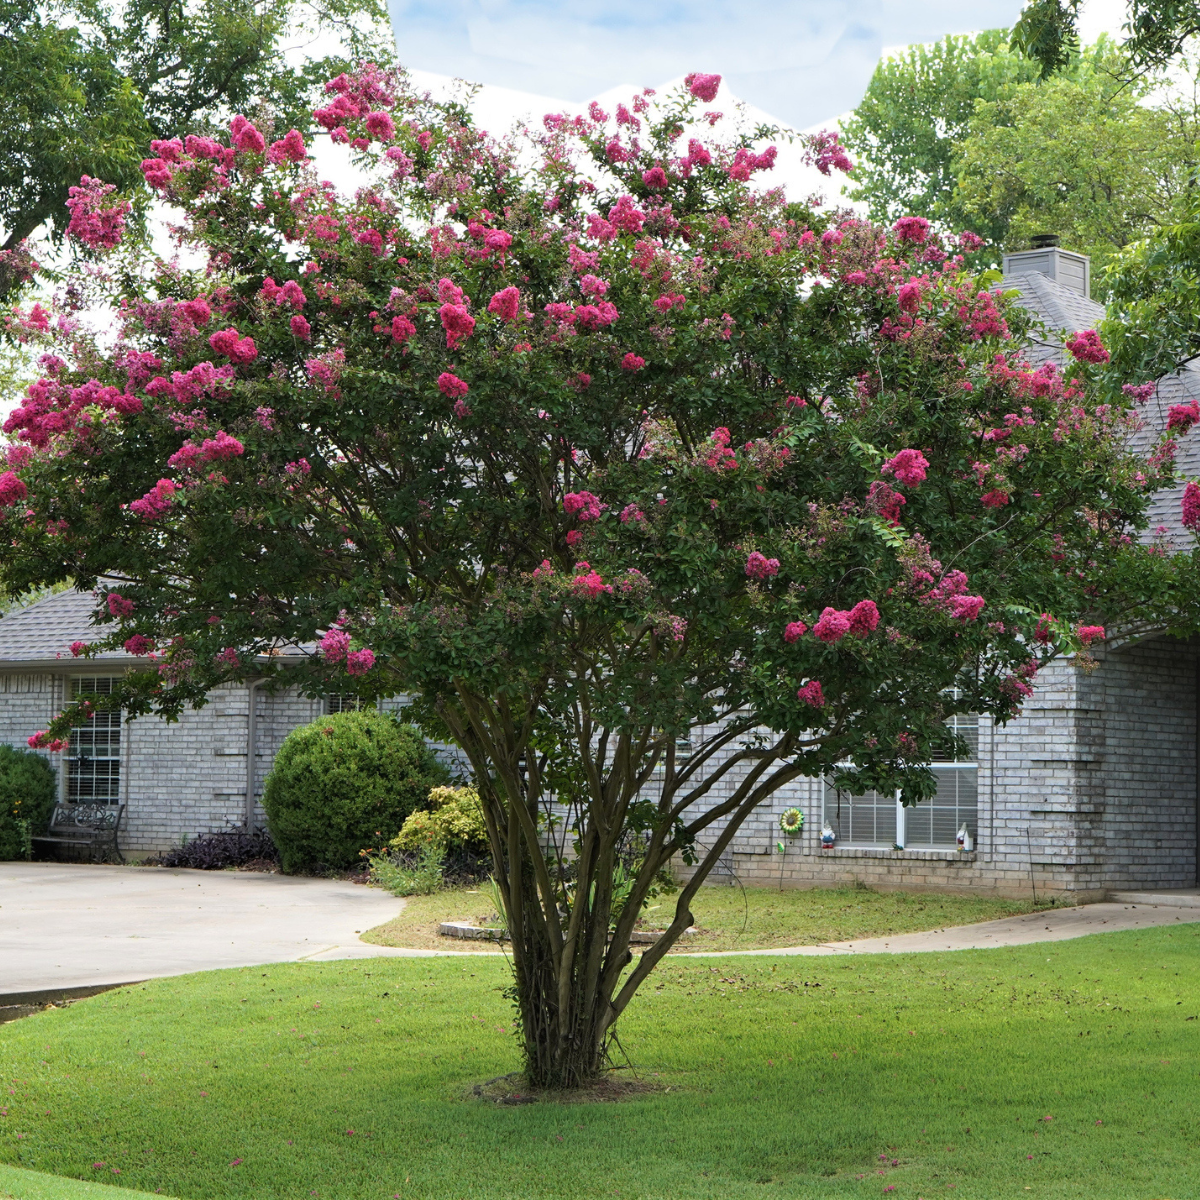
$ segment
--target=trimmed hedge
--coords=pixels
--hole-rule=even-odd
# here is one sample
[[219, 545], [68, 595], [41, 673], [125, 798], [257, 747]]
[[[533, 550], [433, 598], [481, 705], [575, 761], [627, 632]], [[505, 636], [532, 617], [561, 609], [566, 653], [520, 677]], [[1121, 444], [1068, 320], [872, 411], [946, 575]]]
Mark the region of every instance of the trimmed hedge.
[[56, 772], [45, 757], [35, 752], [0, 743], [0, 860], [10, 860], [24, 857], [22, 833], [18, 821], [29, 820], [31, 835], [45, 832], [57, 794]]
[[449, 773], [427, 747], [418, 730], [374, 709], [330, 715], [293, 731], [284, 741], [267, 780], [263, 801], [272, 838], [278, 848], [284, 873], [323, 869], [345, 869], [360, 862], [360, 850], [385, 844], [397, 834], [408, 815], [426, 802], [431, 788], [448, 781]]

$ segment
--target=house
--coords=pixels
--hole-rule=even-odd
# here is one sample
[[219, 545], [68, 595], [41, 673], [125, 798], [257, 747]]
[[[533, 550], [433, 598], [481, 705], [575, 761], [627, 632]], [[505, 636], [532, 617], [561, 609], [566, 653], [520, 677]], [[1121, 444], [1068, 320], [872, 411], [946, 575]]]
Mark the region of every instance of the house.
[[[853, 882], [874, 886], [1098, 898], [1109, 890], [1186, 888], [1197, 884], [1198, 751], [1197, 702], [1200, 643], [1151, 637], [1101, 648], [1093, 673], [1061, 660], [1041, 672], [1019, 718], [1000, 729], [986, 719], [956, 718], [969, 757], [932, 764], [940, 786], [933, 800], [905, 811], [891, 795], [850, 796], [821, 781], [799, 781], [780, 791], [741, 828], [719, 867], [718, 878], [774, 885], [806, 886]], [[134, 858], [179, 843], [183, 837], [264, 820], [258, 798], [274, 756], [288, 731], [348, 702], [343, 696], [312, 701], [292, 689], [269, 694], [252, 684], [218, 688], [205, 709], [185, 712], [175, 725], [148, 716], [123, 725], [117, 714], [98, 714], [74, 736], [59, 770], [64, 799], [126, 803], [122, 849]], [[0, 620], [0, 741], [20, 746], [81, 690], [101, 691], [134, 661], [118, 651], [80, 662], [69, 655], [70, 642], [89, 639], [92, 596], [64, 591]], [[1105, 313], [1090, 297], [1088, 259], [1050, 245], [1005, 257], [1003, 283], [1051, 329], [1070, 333], [1095, 326]], [[1200, 374], [1187, 368], [1163, 380], [1145, 410], [1150, 431], [1163, 428], [1168, 405], [1200, 394]], [[1184, 545], [1191, 543], [1178, 518], [1181, 487], [1155, 501], [1154, 522]], [[1200, 474], [1200, 431], [1179, 444], [1182, 473]], [[790, 840], [779, 829], [779, 816], [794, 805], [806, 817], [802, 834]], [[1052, 337], [1030, 345], [1033, 362], [1062, 357], [1061, 343]], [[832, 849], [821, 849], [819, 830], [827, 821], [837, 835]], [[956, 833], [965, 825], [974, 843], [971, 851], [957, 849]], [[738, 784], [735, 776], [715, 790], [719, 797]]]

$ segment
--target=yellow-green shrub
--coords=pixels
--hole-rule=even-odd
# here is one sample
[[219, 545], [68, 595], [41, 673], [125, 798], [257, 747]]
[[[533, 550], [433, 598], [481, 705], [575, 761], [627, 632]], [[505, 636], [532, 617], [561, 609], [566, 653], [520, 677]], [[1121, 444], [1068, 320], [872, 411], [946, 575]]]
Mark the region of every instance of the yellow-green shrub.
[[428, 808], [413, 812], [406, 819], [399, 833], [391, 842], [392, 847], [399, 850], [411, 851], [435, 843], [451, 848], [464, 848], [482, 852], [488, 848], [486, 827], [478, 792], [474, 787], [435, 787], [429, 793]]

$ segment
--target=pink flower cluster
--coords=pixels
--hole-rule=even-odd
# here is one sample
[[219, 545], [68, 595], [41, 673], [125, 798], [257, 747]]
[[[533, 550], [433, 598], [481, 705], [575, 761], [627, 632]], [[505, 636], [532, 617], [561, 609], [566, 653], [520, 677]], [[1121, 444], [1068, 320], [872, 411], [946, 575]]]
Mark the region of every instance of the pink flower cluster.
[[134, 602], [116, 592], [107, 594], [106, 605], [110, 614], [117, 617], [131, 616], [135, 609]]
[[488, 305], [488, 312], [507, 322], [516, 321], [520, 313], [520, 293], [518, 288], [513, 285], [493, 294]]
[[111, 250], [120, 243], [125, 227], [125, 217], [131, 210], [131, 204], [124, 200], [111, 205], [106, 202], [107, 197], [116, 190], [115, 185], [105, 184], [100, 180], [83, 174], [79, 186], [69, 187], [66, 205], [72, 215], [66, 230], [68, 236], [95, 250]]
[[1189, 482], [1185, 488], [1181, 504], [1182, 525], [1200, 533], [1200, 484]]
[[632, 352], [629, 352], [624, 355], [621, 364], [622, 369], [632, 372], [637, 372], [644, 368], [646, 364], [646, 360], [642, 357]]
[[[395, 103], [394, 82], [391, 76], [373, 63], [364, 63], [355, 74], [342, 74], [325, 84], [325, 93], [334, 96], [329, 106], [313, 111], [314, 119], [334, 135], [335, 140], [348, 140], [345, 124], [349, 121], [363, 120], [370, 135], [385, 140], [394, 135], [395, 127], [385, 110]], [[366, 149], [366, 140], [360, 148]]]
[[439, 308], [441, 322], [446, 334], [446, 345], [449, 350], [454, 350], [473, 333], [476, 322], [465, 305], [461, 303], [446, 303]]
[[306, 304], [306, 297], [304, 291], [296, 281], [290, 280], [281, 285], [276, 283], [271, 277], [266, 277], [259, 293], [269, 302], [273, 302], [277, 307], [286, 306], [301, 310]]
[[125, 640], [123, 646], [127, 653], [136, 656], [143, 656], [152, 652], [155, 648], [155, 641], [146, 635], [136, 634]]
[[870, 600], [859, 601], [851, 610], [837, 610], [831, 607], [825, 607], [812, 629], [813, 635], [819, 640], [828, 644], [836, 643], [848, 634], [863, 638], [878, 627], [880, 616], [876, 604]]
[[1100, 364], [1108, 362], [1110, 358], [1109, 353], [1101, 342], [1098, 333], [1093, 329], [1076, 333], [1074, 337], [1069, 339], [1065, 343], [1065, 347], [1077, 361]]
[[168, 465], [178, 470], [194, 470], [209, 462], [227, 460], [244, 454], [244, 446], [239, 440], [221, 430], [214, 438], [206, 439], [199, 445], [187, 441], [173, 454], [168, 458]]
[[930, 224], [926, 218], [914, 216], [900, 218], [893, 226], [893, 231], [900, 242], [919, 245], [925, 243], [928, 237]]
[[757, 550], [749, 554], [745, 566], [745, 574], [749, 577], [756, 580], [764, 580], [770, 577], [777, 575], [780, 569], [779, 559], [766, 557]]
[[1086, 647], [1091, 645], [1095, 642], [1104, 640], [1105, 636], [1105, 627], [1096, 625], [1080, 625], [1077, 629], [1078, 636], [1082, 644]]
[[242, 114], [234, 115], [230, 125], [231, 142], [235, 149], [241, 152], [251, 154], [262, 154], [266, 148], [265, 139], [259, 130]]
[[596, 304], [586, 304], [576, 305], [570, 302], [555, 302], [546, 305], [544, 310], [547, 314], [547, 324], [558, 326], [560, 330], [565, 331], [576, 325], [584, 331], [592, 331], [610, 326], [618, 320], [620, 314], [612, 303], [602, 299]]
[[985, 605], [985, 601], [982, 596], [962, 595], [953, 595], [948, 598], [947, 605], [951, 616], [964, 622], [977, 619]]
[[437, 382], [438, 387], [442, 394], [452, 399], [458, 399], [469, 393], [469, 385], [451, 372], [444, 372], [439, 375]]
[[594, 599], [604, 594], [611, 594], [613, 590], [612, 586], [604, 584], [602, 577], [585, 560], [575, 564], [575, 575], [572, 582], [572, 590], [578, 596], [585, 598]]
[[897, 482], [904, 486], [916, 488], [926, 479], [926, 473], [930, 464], [920, 451], [909, 448], [900, 451], [880, 467], [881, 474], [894, 476]]
[[771, 146], [761, 154], [756, 154], [752, 151], [745, 148], [738, 149], [733, 160], [727, 169], [727, 173], [731, 179], [741, 182], [747, 182], [753, 172], [757, 170], [772, 169], [777, 157], [777, 147]]
[[322, 655], [327, 662], [336, 664], [344, 661], [349, 650], [351, 636], [335, 626], [326, 633], [319, 643], [319, 648]]
[[242, 337], [236, 328], [230, 327], [212, 334], [209, 338], [209, 343], [214, 352], [226, 356], [233, 364], [247, 364], [254, 361], [259, 354], [254, 340], [248, 336]]
[[808, 629], [807, 623], [801, 621], [795, 621], [788, 623], [785, 627], [783, 637], [785, 643], [790, 644], [794, 643], [806, 633]]
[[375, 664], [375, 656], [370, 649], [364, 648], [359, 650], [349, 652], [346, 657], [346, 669], [348, 674], [352, 676], [360, 676], [367, 673]]
[[85, 410], [93, 406], [126, 415], [133, 415], [142, 411], [143, 400], [113, 386], [105, 386], [95, 379], [73, 388], [52, 378], [42, 378], [29, 386], [21, 403], [8, 417], [1, 428], [7, 433], [17, 433], [34, 447], [46, 447], [54, 435], [70, 432], [87, 421]]
[[65, 739], [52, 738], [48, 731], [39, 731], [27, 739], [27, 743], [31, 749], [45, 749], [51, 752], [59, 752], [67, 749], [69, 742]]
[[810, 137], [806, 158], [824, 175], [829, 176], [832, 168], [847, 173], [854, 169], [854, 164], [841, 144], [838, 132], [822, 131]]
[[1167, 430], [1184, 434], [1188, 432], [1193, 425], [1200, 421], [1200, 403], [1193, 399], [1189, 404], [1173, 405], [1168, 408]]
[[730, 447], [731, 437], [730, 431], [725, 427], [718, 427], [710, 436], [712, 446], [705, 456], [705, 464], [708, 469], [715, 471], [729, 470], [736, 469], [738, 465], [735, 453]]
[[866, 499], [866, 510], [876, 512], [891, 524], [899, 524], [902, 509], [907, 503], [905, 497], [884, 482], [876, 481], [870, 485]]
[[720, 74], [707, 74], [692, 72], [685, 76], [685, 85], [693, 96], [705, 103], [711, 103], [716, 97], [722, 78]]
[[568, 493], [564, 496], [563, 503], [564, 511], [569, 515], [577, 515], [580, 521], [584, 521], [598, 519], [603, 511], [607, 506], [602, 504], [597, 496], [587, 491], [576, 493]]
[[12, 471], [7, 471], [0, 475], [0, 509], [10, 507], [26, 497], [28, 490], [26, 484]]
[[281, 165], [286, 162], [303, 162], [308, 155], [302, 134], [297, 130], [293, 128], [281, 139], [272, 143], [268, 150], [268, 158], [274, 165]]
[[225, 647], [214, 656], [214, 661], [217, 665], [235, 669], [240, 666], [240, 658], [234, 647]]
[[812, 680], [799, 688], [796, 694], [800, 701], [814, 708], [824, 707], [825, 703], [821, 684], [819, 680]]
[[129, 510], [145, 520], [152, 520], [164, 514], [174, 502], [174, 494], [180, 486], [173, 481], [165, 478], [159, 480], [151, 490], [144, 494], [141, 498], [130, 503]]

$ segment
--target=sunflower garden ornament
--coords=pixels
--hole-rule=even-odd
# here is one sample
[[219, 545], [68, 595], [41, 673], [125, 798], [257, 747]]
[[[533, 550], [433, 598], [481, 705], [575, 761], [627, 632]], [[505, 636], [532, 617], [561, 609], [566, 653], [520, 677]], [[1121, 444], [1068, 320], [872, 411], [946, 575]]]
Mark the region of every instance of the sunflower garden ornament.
[[803, 814], [797, 807], [791, 807], [784, 811], [779, 818], [779, 825], [781, 830], [790, 837], [794, 837], [803, 832], [804, 820]]

